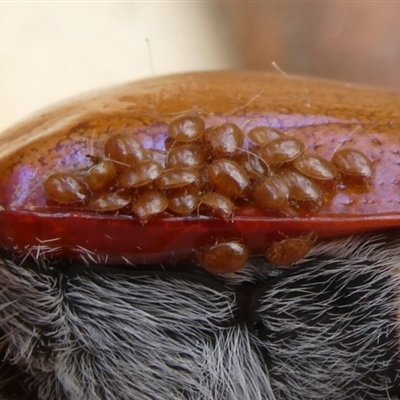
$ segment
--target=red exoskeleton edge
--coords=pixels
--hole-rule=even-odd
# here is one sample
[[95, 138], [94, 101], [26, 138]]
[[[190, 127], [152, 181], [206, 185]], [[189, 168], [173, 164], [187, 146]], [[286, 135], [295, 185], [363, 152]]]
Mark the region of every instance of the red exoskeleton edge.
[[18, 253], [84, 260], [90, 263], [168, 263], [196, 257], [201, 260], [206, 250], [225, 241], [230, 249], [235, 242], [251, 254], [264, 254], [272, 242], [291, 238], [331, 238], [368, 231], [398, 227], [400, 223], [400, 95], [320, 81], [246, 72], [206, 72], [162, 77], [128, 84], [63, 104], [5, 132], [0, 139], [0, 226], [0, 246]]

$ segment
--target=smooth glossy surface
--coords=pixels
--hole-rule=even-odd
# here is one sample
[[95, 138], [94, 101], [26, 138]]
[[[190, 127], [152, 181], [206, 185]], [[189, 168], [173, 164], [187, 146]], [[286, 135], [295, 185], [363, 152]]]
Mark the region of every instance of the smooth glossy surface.
[[255, 150], [251, 151], [242, 152], [236, 155], [233, 159], [245, 172], [250, 179], [255, 179], [260, 178], [269, 173], [270, 169], [269, 165], [261, 158]]
[[152, 182], [162, 174], [163, 170], [162, 166], [158, 163], [150, 160], [151, 161], [145, 161], [137, 165], [131, 169], [124, 171], [119, 177], [118, 183], [120, 188], [128, 189], [141, 187], [147, 185]]
[[89, 189], [94, 192], [100, 191], [106, 189], [114, 181], [117, 176], [117, 170], [115, 165], [112, 161], [108, 160], [104, 160], [97, 162], [94, 166], [90, 168], [84, 176], [84, 181]]
[[178, 142], [183, 142], [185, 143], [194, 141], [198, 139], [203, 135], [205, 127], [204, 122], [200, 117], [194, 116], [185, 116], [187, 115], [179, 117], [172, 121], [168, 128], [168, 130], [170, 137]]
[[142, 223], [146, 223], [153, 217], [163, 212], [167, 209], [168, 205], [168, 198], [163, 194], [154, 190], [150, 190], [141, 194], [140, 196], [133, 200], [132, 209], [133, 213], [137, 216]]
[[200, 144], [195, 144], [191, 143], [189, 144], [177, 145], [171, 148], [168, 153], [167, 158], [167, 168], [194, 168], [202, 166], [206, 163], [206, 153], [204, 149]]
[[288, 208], [289, 190], [287, 186], [283, 180], [279, 179], [275, 176], [267, 177], [262, 179], [257, 182], [254, 188], [253, 194], [256, 205], [267, 212], [272, 210], [285, 212]]
[[265, 126], [260, 126], [252, 129], [247, 133], [248, 138], [255, 144], [261, 146], [267, 143], [280, 138], [286, 134], [283, 131], [269, 127]]
[[169, 198], [168, 208], [173, 212], [177, 214], [186, 215], [191, 213], [197, 209], [200, 203], [200, 197], [196, 189], [190, 187], [188, 188], [179, 188], [172, 191], [168, 193], [168, 200]]
[[167, 170], [154, 182], [156, 188], [163, 189], [172, 189], [186, 186], [194, 182], [199, 179], [198, 173], [187, 169], [179, 168]]
[[232, 216], [234, 209], [234, 205], [233, 201], [231, 201], [229, 197], [217, 192], [207, 192], [202, 196], [201, 201], [201, 207], [204, 214], [208, 215], [213, 217], [226, 219]]
[[139, 141], [135, 138], [131, 136], [122, 134], [118, 134], [109, 137], [104, 146], [104, 150], [105, 156], [114, 162], [116, 166], [122, 168], [135, 166], [141, 162], [145, 161], [146, 156], [145, 152], [142, 146]]
[[248, 188], [250, 183], [248, 177], [243, 168], [234, 161], [223, 159], [216, 159], [209, 165], [208, 172], [209, 180], [215, 189], [229, 196], [243, 196]]
[[248, 259], [249, 253], [247, 248], [241, 243], [232, 241], [232, 242], [219, 243], [213, 246], [200, 250], [197, 255], [197, 259], [201, 266], [213, 273], [229, 273], [234, 272], [243, 267]]
[[277, 175], [276, 179], [284, 183], [288, 189], [289, 193], [289, 198], [295, 200], [302, 202], [311, 202], [320, 203], [323, 198], [323, 194], [321, 189], [317, 183], [307, 177], [300, 174], [299, 172], [291, 170], [287, 170]]
[[241, 130], [236, 124], [230, 123], [226, 123], [212, 127], [211, 127], [205, 131], [203, 138], [203, 143], [209, 154], [214, 157], [228, 157], [238, 153], [242, 149], [244, 138], [243, 132]]
[[[339, 170], [341, 172], [344, 174], [357, 177], [367, 178], [367, 179], [371, 178], [373, 171], [372, 167], [372, 163], [364, 153], [358, 150], [354, 149], [349, 149], [347, 148], [336, 151], [332, 159], [333, 162]], [[395, 151], [397, 149], [392, 149]]]
[[298, 262], [305, 258], [310, 251], [313, 243], [312, 239], [306, 238], [289, 238], [278, 242], [274, 242], [268, 249], [265, 254], [266, 260], [273, 265], [279, 267], [288, 267]]
[[[310, 232], [321, 238], [400, 226], [400, 199], [398, 195], [400, 183], [400, 95], [318, 81], [290, 78], [259, 73], [213, 72], [164, 77], [137, 82], [79, 99], [46, 112], [4, 133], [0, 138], [0, 225], [0, 244], [11, 251], [40, 254], [51, 247], [53, 256], [113, 263], [172, 262], [193, 257], [193, 250], [238, 238], [252, 254], [264, 254], [270, 243], [288, 237], [299, 237]], [[335, 163], [339, 173], [332, 188], [327, 188], [315, 177], [301, 174], [298, 187], [303, 197], [295, 193], [289, 178], [282, 183], [289, 192], [275, 208], [257, 204], [256, 188], [263, 179], [273, 179], [294, 168], [293, 161], [307, 155], [315, 155], [329, 162], [345, 149], [349, 153], [359, 152], [363, 161], [346, 161], [366, 183], [359, 183], [357, 179], [348, 181], [349, 172]], [[242, 147], [233, 155], [214, 154], [205, 148], [205, 164], [188, 168], [167, 166], [168, 152], [182, 145], [203, 146], [204, 130], [226, 123], [235, 124], [244, 133]], [[278, 130], [284, 135], [274, 140], [296, 143], [300, 154], [290, 161], [266, 166], [265, 160], [250, 174], [241, 161], [248, 154], [256, 159], [265, 143], [257, 144], [246, 135], [254, 128]], [[161, 175], [141, 188], [121, 188], [119, 181], [121, 175], [150, 160], [158, 163], [164, 169]], [[45, 183], [55, 172], [84, 182], [83, 195], [77, 188], [70, 191], [78, 197], [70, 201], [64, 192], [58, 200], [53, 198]], [[185, 188], [200, 199], [198, 207], [189, 214], [178, 214], [165, 208], [164, 198], [169, 202], [178, 188]], [[201, 199], [208, 191], [222, 194], [235, 204], [231, 217], [212, 215], [201, 206]], [[111, 212], [111, 201], [116, 194], [129, 200], [128, 205]], [[111, 160], [117, 172], [94, 173], [98, 165]], [[139, 198], [151, 190], [164, 196], [157, 201], [148, 199], [149, 207]], [[184, 126], [193, 116], [197, 122], [190, 124], [201, 128], [184, 128], [171, 136], [173, 124]], [[95, 212], [88, 206], [100, 198], [103, 202]], [[100, 186], [86, 183], [92, 173]], [[315, 203], [313, 207], [303, 207], [300, 202]], [[291, 208], [285, 209], [287, 200]], [[153, 208], [152, 201], [159, 204]]]
[[332, 162], [316, 155], [304, 155], [294, 160], [293, 164], [296, 169], [302, 174], [314, 179], [323, 181], [327, 180], [331, 180], [337, 177], [337, 171], [335, 167]]
[[72, 173], [64, 172], [57, 172], [50, 175], [44, 180], [43, 185], [45, 192], [50, 199], [62, 204], [74, 204], [84, 202], [87, 196], [87, 191], [86, 187], [80, 178]]
[[270, 165], [274, 165], [286, 163], [294, 160], [301, 155], [304, 151], [304, 146], [303, 142], [296, 138], [292, 137], [283, 137], [266, 143], [261, 149], [260, 154], [263, 159], [266, 163]]
[[125, 193], [119, 193], [105, 192], [97, 195], [92, 198], [88, 204], [89, 209], [94, 211], [101, 212], [107, 212], [118, 211], [128, 206], [131, 201], [131, 197]]

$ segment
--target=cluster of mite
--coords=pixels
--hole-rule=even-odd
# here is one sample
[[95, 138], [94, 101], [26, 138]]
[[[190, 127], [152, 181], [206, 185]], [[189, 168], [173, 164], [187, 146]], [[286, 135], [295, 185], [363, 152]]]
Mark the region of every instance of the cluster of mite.
[[[337, 150], [331, 160], [306, 152], [304, 143], [299, 139], [275, 128], [258, 126], [245, 133], [234, 123], [226, 123], [206, 128], [203, 119], [198, 116], [183, 116], [175, 119], [168, 126], [168, 137], [165, 142], [165, 151], [154, 149], [145, 149], [134, 134], [113, 134], [102, 144], [103, 156], [91, 156], [94, 165], [87, 168], [54, 172], [45, 178], [43, 185], [48, 200], [61, 205], [77, 205], [93, 212], [130, 214], [137, 217], [144, 225], [157, 215], [206, 216], [222, 219], [231, 219], [236, 208], [246, 204], [276, 216], [289, 216], [304, 215], [328, 203], [334, 196], [338, 180], [348, 178], [356, 182], [368, 182], [373, 172], [371, 159], [358, 150], [346, 148]], [[239, 241], [218, 243], [197, 253], [198, 263], [215, 272], [230, 272], [242, 267], [249, 257], [249, 250]], [[304, 257], [309, 251], [313, 241], [309, 237], [285, 239], [268, 247], [266, 257], [272, 263], [279, 266], [289, 265]]]

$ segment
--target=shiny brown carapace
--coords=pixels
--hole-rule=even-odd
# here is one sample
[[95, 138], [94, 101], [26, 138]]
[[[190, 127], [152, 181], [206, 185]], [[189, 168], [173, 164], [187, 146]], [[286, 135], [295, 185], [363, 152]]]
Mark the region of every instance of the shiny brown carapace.
[[[11, 251], [35, 256], [82, 260], [88, 263], [130, 264], [159, 262], [167, 263], [190, 259], [215, 272], [230, 272], [244, 265], [248, 256], [270, 254], [280, 241], [293, 246], [301, 259], [308, 243], [287, 240], [311, 235], [323, 239], [400, 226], [400, 95], [322, 81], [248, 72], [204, 72], [168, 76], [136, 82], [73, 100], [43, 113], [3, 133], [0, 139], [0, 245]], [[297, 262], [295, 254], [289, 263]]]

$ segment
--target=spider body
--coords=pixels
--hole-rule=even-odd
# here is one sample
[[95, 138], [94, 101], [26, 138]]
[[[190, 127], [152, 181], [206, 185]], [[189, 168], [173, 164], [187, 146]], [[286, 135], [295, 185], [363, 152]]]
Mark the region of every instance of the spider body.
[[76, 99], [42, 113], [0, 135], [0, 350], [0, 397], [5, 399], [64, 400], [216, 400], [288, 400], [399, 399], [400, 220], [400, 95], [322, 81], [247, 72], [203, 72], [162, 77], [136, 82]]

